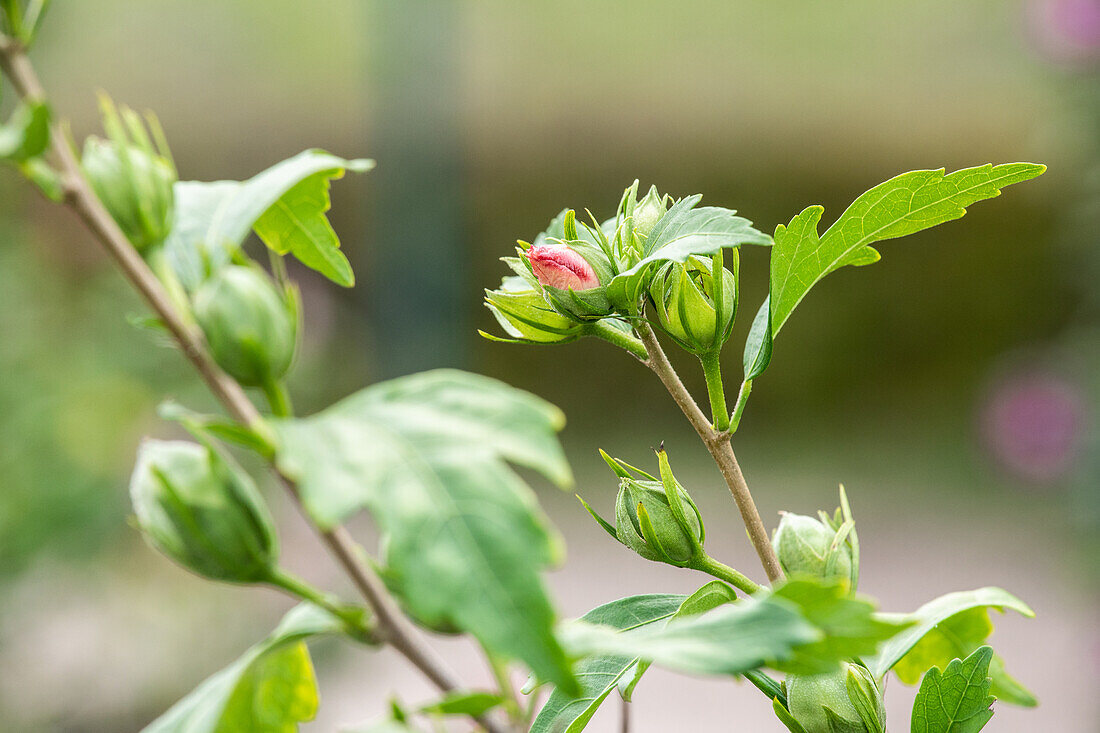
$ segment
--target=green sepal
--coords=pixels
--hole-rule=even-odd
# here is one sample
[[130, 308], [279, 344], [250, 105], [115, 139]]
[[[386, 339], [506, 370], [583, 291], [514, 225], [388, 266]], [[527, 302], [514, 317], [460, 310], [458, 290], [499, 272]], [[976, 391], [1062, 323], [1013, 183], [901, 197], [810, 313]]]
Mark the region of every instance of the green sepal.
[[791, 733], [807, 733], [806, 729], [793, 717], [787, 709], [780, 701], [777, 696], [772, 702], [772, 707], [776, 716]]

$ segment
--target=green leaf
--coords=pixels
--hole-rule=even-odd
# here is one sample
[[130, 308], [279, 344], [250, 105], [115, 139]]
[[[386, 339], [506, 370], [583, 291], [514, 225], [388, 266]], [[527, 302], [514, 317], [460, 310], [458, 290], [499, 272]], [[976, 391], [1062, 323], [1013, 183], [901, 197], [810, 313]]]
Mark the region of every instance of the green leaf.
[[174, 187], [175, 211], [172, 229], [164, 245], [170, 262], [184, 286], [191, 291], [217, 269], [229, 262], [254, 227], [267, 244], [277, 251], [291, 252], [306, 265], [320, 272], [341, 285], [349, 286], [354, 282], [350, 267], [338, 248], [339, 244], [324, 215], [328, 208], [328, 181], [348, 171], [365, 172], [373, 168], [373, 160], [346, 160], [312, 148], [281, 162], [246, 181], [177, 182]]
[[293, 733], [298, 730], [298, 723], [314, 719], [318, 702], [315, 678], [304, 640], [319, 635], [340, 633], [345, 626], [326, 611], [309, 604], [302, 604], [289, 612], [272, 634], [262, 642], [252, 647], [234, 663], [209, 678], [164, 714], [144, 729], [143, 733], [233, 733], [246, 730], [258, 733]]
[[331, 206], [329, 194], [330, 180], [344, 175], [342, 168], [320, 172], [308, 177], [292, 187], [256, 221], [253, 227], [256, 233], [268, 247], [279, 254], [291, 253], [302, 263], [341, 285], [348, 287], [354, 285], [354, 276], [348, 260], [339, 250], [340, 242], [325, 214]]
[[875, 613], [875, 606], [867, 600], [850, 596], [848, 584], [842, 581], [827, 581], [795, 578], [776, 588], [770, 596], [792, 603], [805, 619], [822, 632], [821, 639], [798, 647], [787, 661], [777, 664], [776, 668], [790, 673], [809, 675], [826, 673], [834, 669], [840, 661], [873, 654], [880, 644], [905, 629], [912, 622], [885, 618]]
[[910, 234], [962, 217], [966, 207], [978, 201], [998, 196], [1001, 188], [1036, 177], [1045, 171], [1045, 166], [1028, 163], [1012, 163], [994, 166], [990, 164], [961, 170], [945, 175], [945, 169], [913, 171], [899, 175], [873, 188], [857, 198], [819, 240], [817, 228], [824, 207], [811, 206], [795, 217], [787, 227], [777, 227], [771, 261], [771, 309], [773, 336], [778, 334], [790, 314], [815, 284], [826, 275], [845, 265], [862, 266], [879, 260], [879, 254], [869, 246], [873, 243]]
[[562, 631], [563, 642], [571, 653], [634, 657], [672, 669], [695, 674], [736, 674], [790, 658], [798, 646], [818, 641], [822, 633], [808, 622], [788, 603], [766, 598], [762, 600], [749, 599], [730, 605], [723, 605], [704, 614], [671, 620], [663, 627], [648, 626], [621, 633], [617, 629], [578, 621]]
[[20, 103], [13, 112], [7, 123], [0, 125], [0, 158], [17, 163], [23, 163], [42, 154], [49, 144], [51, 115], [49, 107], [41, 102]]
[[252, 450], [261, 455], [269, 457], [272, 453], [272, 438], [222, 415], [212, 415], [197, 413], [171, 400], [162, 403], [158, 408], [158, 416], [166, 420], [179, 423], [196, 436], [205, 435], [236, 444]]
[[912, 733], [978, 733], [993, 716], [991, 706], [995, 699], [989, 692], [991, 682], [987, 673], [994, 653], [990, 647], [984, 646], [977, 649], [964, 660], [955, 659], [948, 664], [942, 673], [938, 667], [931, 668], [924, 677], [914, 703], [911, 727]]
[[[722, 581], [715, 580], [708, 583], [686, 598], [671, 618], [673, 619], [700, 614], [722, 605], [737, 601], [737, 595], [733, 588]], [[621, 696], [629, 702], [635, 688], [651, 665], [648, 661], [636, 660], [633, 674], [628, 678], [623, 678], [619, 685]]]
[[764, 371], [770, 363], [773, 345], [769, 305], [770, 299], [767, 297], [755, 316], [746, 341], [743, 360], [744, 380], [748, 381], [753, 379]]
[[645, 242], [644, 256], [638, 263], [613, 278], [608, 288], [608, 296], [612, 302], [624, 307], [635, 304], [652, 277], [655, 264], [668, 261], [684, 262], [692, 255], [712, 255], [725, 248], [731, 248], [746, 244], [771, 245], [771, 238], [753, 228], [749, 220], [736, 216], [733, 210], [717, 207], [694, 208], [701, 199], [701, 195], [695, 195], [680, 200], [667, 211], [653, 228]]
[[[576, 666], [575, 673], [581, 689], [577, 695], [571, 695], [559, 689], [554, 690], [532, 724], [531, 733], [576, 733], [584, 729], [600, 705], [634, 666], [637, 658], [621, 655], [596, 655], [583, 658]], [[622, 630], [638, 628], [671, 618], [686, 600], [684, 595], [651, 594], [623, 598], [598, 607], [585, 614], [581, 620]]]
[[504, 702], [504, 698], [498, 694], [481, 691], [468, 691], [458, 690], [450, 693], [438, 702], [422, 707], [420, 711], [440, 715], [452, 715], [479, 716], [498, 706]]
[[1034, 707], [1038, 705], [1038, 701], [1034, 694], [1007, 673], [1003, 659], [995, 653], [989, 667], [989, 674], [992, 680], [990, 692], [1000, 701], [1024, 707]]
[[309, 418], [271, 421], [277, 436], [276, 460], [281, 472], [298, 483], [301, 499], [311, 518], [328, 529], [359, 509], [368, 508], [383, 535], [386, 581], [412, 615], [431, 628], [459, 628], [471, 632], [487, 649], [503, 657], [522, 659], [541, 678], [570, 689], [575, 686], [567, 660], [552, 633], [554, 615], [538, 572], [561, 561], [562, 543], [541, 510], [531, 489], [506, 465], [505, 460], [537, 470], [561, 486], [571, 482], [571, 475], [555, 433], [565, 423], [561, 412], [543, 400], [494, 380], [454, 370], [437, 370], [374, 385]]
[[883, 614], [895, 620], [907, 620], [916, 623], [884, 644], [876, 656], [865, 658], [867, 666], [877, 679], [882, 679], [889, 670], [894, 669], [903, 682], [914, 684], [924, 672], [933, 666], [943, 666], [952, 658], [970, 653], [987, 638], [992, 629], [987, 613], [990, 607], [999, 610], [1012, 609], [1027, 617], [1033, 617], [1034, 613], [1028, 606], [1014, 596], [999, 588], [986, 587], [977, 590], [951, 593], [929, 602], [912, 614]]

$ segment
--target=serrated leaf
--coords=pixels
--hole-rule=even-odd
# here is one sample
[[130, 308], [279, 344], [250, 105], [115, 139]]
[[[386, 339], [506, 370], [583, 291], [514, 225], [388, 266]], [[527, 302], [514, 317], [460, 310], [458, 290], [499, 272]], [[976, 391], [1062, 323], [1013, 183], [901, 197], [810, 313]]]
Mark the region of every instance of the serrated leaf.
[[[987, 637], [992, 628], [987, 615], [987, 609], [992, 608], [1002, 611], [1012, 609], [1027, 617], [1033, 617], [1034, 613], [1028, 606], [1014, 596], [999, 588], [986, 587], [977, 590], [950, 593], [927, 603], [912, 614], [889, 614], [890, 619], [911, 621], [915, 624], [884, 644], [876, 655], [864, 658], [868, 667], [877, 679], [882, 679], [889, 670], [896, 669], [902, 680], [912, 685], [929, 667], [945, 665], [954, 655], [944, 658], [954, 647], [954, 642], [947, 639], [947, 635], [963, 634], [959, 648], [971, 647], [965, 651], [967, 655]], [[958, 622], [952, 622], [958, 616]]]
[[931, 668], [924, 676], [914, 703], [911, 725], [911, 733], [978, 733], [993, 716], [991, 705], [996, 699], [988, 693], [991, 681], [986, 673], [994, 653], [990, 647], [984, 646], [976, 650], [964, 660], [956, 659], [947, 664], [943, 672], [937, 667]]
[[798, 646], [818, 641], [822, 633], [803, 618], [791, 604], [766, 598], [762, 600], [750, 599], [719, 607], [701, 615], [672, 619], [662, 627], [649, 626], [620, 633], [616, 629], [578, 621], [562, 630], [563, 643], [572, 653], [635, 657], [658, 665], [688, 673], [732, 675], [790, 658]]
[[565, 421], [557, 408], [527, 393], [491, 379], [453, 370], [439, 370], [385, 382], [365, 389], [310, 418], [271, 421], [278, 438], [276, 458], [280, 471], [297, 482], [304, 507], [321, 527], [331, 527], [359, 509], [368, 508], [381, 532], [387, 583], [414, 617], [432, 628], [460, 628], [473, 634], [486, 648], [503, 657], [522, 659], [539, 677], [570, 689], [575, 685], [567, 660], [552, 633], [554, 615], [538, 571], [561, 560], [562, 542], [539, 507], [531, 489], [506, 465], [505, 461], [532, 468], [562, 486], [571, 483], [571, 474], [555, 434]]
[[[584, 657], [576, 666], [575, 675], [581, 687], [579, 694], [571, 695], [559, 689], [554, 690], [533, 722], [530, 733], [576, 733], [583, 730], [601, 704], [637, 661], [633, 657], [617, 655]], [[682, 595], [650, 594], [623, 598], [598, 607], [585, 614], [581, 620], [622, 630], [637, 628], [668, 619], [674, 615], [686, 598]]]
[[[363, 172], [373, 167], [373, 161], [344, 159], [312, 148], [281, 162], [245, 181], [177, 182], [174, 187], [175, 211], [172, 229], [164, 245], [169, 262], [187, 290], [193, 290], [214, 271], [229, 262], [254, 227], [260, 221], [265, 235], [299, 257], [303, 263], [343, 285], [351, 285], [352, 277], [344, 257], [337, 248], [339, 243], [324, 217], [328, 204], [328, 181], [348, 170]], [[289, 219], [299, 217], [299, 227]]]
[[736, 211], [718, 207], [695, 207], [701, 199], [701, 195], [695, 195], [680, 200], [667, 211], [657, 223], [645, 241], [644, 255], [637, 264], [614, 277], [608, 287], [608, 296], [612, 302], [624, 307], [637, 301], [652, 277], [656, 263], [669, 261], [684, 262], [692, 255], [712, 255], [725, 248], [731, 248], [746, 244], [771, 245], [771, 237], [753, 228], [749, 220], [736, 216]]
[[771, 307], [773, 336], [779, 332], [792, 311], [818, 280], [844, 265], [866, 265], [878, 260], [878, 254], [869, 247], [873, 243], [906, 235], [962, 217], [966, 207], [978, 201], [998, 196], [1001, 188], [1036, 177], [1045, 171], [1045, 166], [1028, 163], [1012, 163], [995, 166], [990, 164], [961, 170], [945, 175], [945, 169], [913, 171], [899, 175], [875, 187], [858, 197], [819, 240], [816, 229], [824, 208], [811, 206], [794, 218], [788, 226], [777, 228], [771, 261]]
[[16, 107], [8, 121], [0, 126], [0, 158], [17, 163], [23, 163], [42, 154], [49, 144], [51, 114], [48, 106], [42, 103], [32, 102], [25, 102]]
[[[1001, 188], [1042, 175], [1046, 166], [1028, 163], [1012, 163], [994, 166], [990, 164], [961, 170], [945, 175], [945, 169], [913, 171], [899, 175], [875, 187], [858, 197], [822, 236], [818, 236], [818, 227], [824, 208], [812, 205], [793, 218], [789, 224], [777, 226], [771, 255], [769, 292], [770, 330], [768, 339], [757, 333], [752, 348], [746, 348], [745, 364], [746, 374], [759, 375], [770, 360], [770, 343], [780, 331], [792, 312], [815, 284], [828, 274], [846, 265], [861, 266], [875, 263], [881, 256], [870, 244], [910, 234], [962, 217], [966, 212], [966, 207], [978, 201], [998, 196]], [[767, 351], [760, 347], [766, 343], [769, 347]]]
[[234, 663], [212, 676], [146, 728], [142, 733], [232, 733], [245, 730], [261, 733], [295, 733], [300, 722], [311, 720], [316, 712], [318, 699], [315, 679], [304, 640], [320, 635], [340, 633], [344, 626], [328, 612], [309, 604], [302, 604], [289, 612], [271, 635], [262, 642], [252, 647]]

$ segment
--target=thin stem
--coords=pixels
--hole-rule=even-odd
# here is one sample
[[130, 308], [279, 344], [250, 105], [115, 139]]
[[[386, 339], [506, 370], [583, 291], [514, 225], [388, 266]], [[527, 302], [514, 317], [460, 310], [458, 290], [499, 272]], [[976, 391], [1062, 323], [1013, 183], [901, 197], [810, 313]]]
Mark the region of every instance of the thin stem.
[[631, 727], [630, 706], [630, 702], [624, 698], [621, 698], [620, 731], [620, 733], [629, 733]]
[[506, 699], [505, 708], [513, 722], [521, 726], [524, 722], [524, 713], [511, 678], [507, 662], [485, 648], [484, 652], [501, 694]]
[[[85, 180], [74, 152], [66, 143], [62, 126], [56, 122], [51, 129], [51, 148], [61, 175], [65, 194], [64, 203], [74, 210], [117, 263], [124, 275], [145, 299], [170, 332], [184, 354], [231, 416], [245, 427], [264, 432], [264, 420], [240, 385], [221, 369], [211, 357], [202, 333], [179, 314], [161, 283], [131, 244]], [[357, 545], [341, 525], [324, 531], [310, 522], [326, 546], [367, 602], [376, 619], [378, 637], [403, 655], [443, 692], [460, 688], [459, 681], [401, 612], [381, 581], [356, 552]], [[25, 100], [45, 101], [46, 96], [21, 43], [9, 37], [0, 35], [0, 68], [9, 78], [18, 94]], [[309, 522], [295, 484], [280, 474], [276, 475]], [[476, 720], [491, 733], [503, 733], [506, 729], [494, 720], [481, 716]]]
[[324, 593], [301, 579], [288, 573], [280, 568], [274, 568], [269, 582], [274, 586], [324, 609], [345, 623], [354, 636], [368, 643], [376, 641], [374, 631], [366, 621], [361, 611], [353, 607], [344, 605], [332, 596]]
[[651, 328], [643, 319], [634, 326], [649, 354], [645, 364], [655, 372], [699, 436], [717, 464], [737, 505], [753, 546], [770, 581], [774, 583], [782, 578], [783, 574], [762, 520], [729, 442], [729, 434], [715, 431], [676, 373]]
[[601, 320], [586, 326], [587, 335], [599, 338], [627, 351], [641, 361], [645, 361], [648, 355], [643, 343], [628, 333], [606, 324]]
[[713, 425], [714, 429], [720, 432], [726, 431], [730, 426], [730, 422], [721, 373], [719, 354], [717, 350], [711, 353], [705, 354], [699, 357], [703, 370], [709, 398]]
[[262, 389], [269, 403], [272, 413], [276, 417], [289, 417], [293, 415], [293, 407], [289, 393], [284, 380], [268, 380], [262, 385]]
[[737, 430], [744, 410], [752, 390], [753, 381], [750, 379], [743, 381], [738, 396], [730, 421], [728, 428], [728, 432], [732, 435]]
[[754, 595], [765, 588], [756, 583], [743, 574], [705, 554], [691, 568], [708, 574], [732, 585], [748, 595]]

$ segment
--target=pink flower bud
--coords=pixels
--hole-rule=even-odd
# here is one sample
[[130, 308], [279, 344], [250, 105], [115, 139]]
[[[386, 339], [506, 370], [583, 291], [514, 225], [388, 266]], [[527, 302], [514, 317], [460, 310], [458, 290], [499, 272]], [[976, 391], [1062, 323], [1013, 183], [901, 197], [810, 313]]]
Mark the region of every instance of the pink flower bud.
[[575, 291], [588, 290], [600, 286], [600, 282], [591, 265], [578, 253], [566, 245], [552, 244], [532, 246], [525, 254], [533, 272], [540, 284], [562, 290], [571, 289]]

